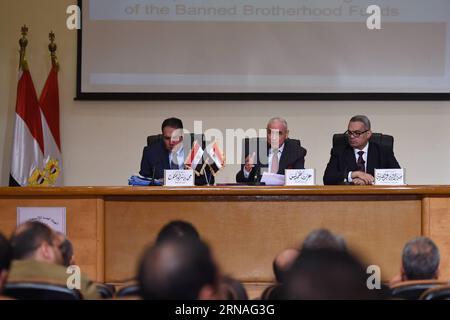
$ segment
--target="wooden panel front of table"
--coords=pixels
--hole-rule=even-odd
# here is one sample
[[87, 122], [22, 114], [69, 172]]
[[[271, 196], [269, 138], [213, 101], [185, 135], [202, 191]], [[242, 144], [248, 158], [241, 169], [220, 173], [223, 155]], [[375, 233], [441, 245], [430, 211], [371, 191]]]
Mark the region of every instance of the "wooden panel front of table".
[[450, 261], [450, 186], [357, 187], [353, 186], [274, 187], [219, 186], [213, 187], [175, 188], [153, 187], [74, 187], [52, 188], [0, 188], [0, 231], [9, 235], [17, 224], [17, 207], [66, 207], [67, 217], [67, 232], [74, 245], [76, 262], [84, 272], [97, 281], [121, 282], [134, 276], [139, 258], [145, 246], [153, 242], [160, 228], [170, 220], [181, 219], [193, 223], [206, 241], [210, 244], [222, 271], [246, 282], [272, 282], [272, 260], [277, 253], [288, 247], [299, 247], [307, 234], [316, 228], [327, 228], [343, 236], [347, 241], [349, 248], [368, 264], [380, 265], [383, 279], [387, 280], [399, 272], [401, 252], [405, 243], [412, 238], [421, 235], [430, 236], [438, 245], [441, 251], [441, 279], [450, 279], [450, 271], [447, 267]]

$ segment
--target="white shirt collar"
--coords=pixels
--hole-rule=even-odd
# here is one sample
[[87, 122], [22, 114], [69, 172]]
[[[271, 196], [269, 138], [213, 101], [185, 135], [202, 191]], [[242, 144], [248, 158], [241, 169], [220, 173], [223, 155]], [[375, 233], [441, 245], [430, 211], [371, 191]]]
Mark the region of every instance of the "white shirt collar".
[[[284, 142], [278, 149], [278, 153], [281, 154], [283, 151], [285, 144]], [[272, 154], [273, 150], [271, 147], [269, 153]]]
[[363, 156], [366, 156], [368, 152], [369, 142], [368, 142], [365, 147], [361, 150], [361, 149], [354, 148], [355, 157], [356, 156], [357, 156], [359, 151], [363, 151], [364, 152]]

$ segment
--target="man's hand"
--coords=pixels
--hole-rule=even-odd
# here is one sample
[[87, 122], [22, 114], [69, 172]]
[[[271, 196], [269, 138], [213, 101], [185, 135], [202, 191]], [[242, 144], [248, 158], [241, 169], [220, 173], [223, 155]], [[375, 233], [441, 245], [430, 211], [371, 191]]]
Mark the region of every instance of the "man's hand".
[[252, 155], [247, 156], [245, 160], [245, 164], [244, 167], [247, 172], [251, 172], [255, 164], [254, 165], [255, 160], [255, 156], [256, 156], [255, 152], [253, 152]]
[[371, 175], [367, 173], [359, 171], [353, 171], [351, 175], [353, 181], [352, 182], [356, 185], [369, 185], [373, 184], [374, 180], [374, 177]]

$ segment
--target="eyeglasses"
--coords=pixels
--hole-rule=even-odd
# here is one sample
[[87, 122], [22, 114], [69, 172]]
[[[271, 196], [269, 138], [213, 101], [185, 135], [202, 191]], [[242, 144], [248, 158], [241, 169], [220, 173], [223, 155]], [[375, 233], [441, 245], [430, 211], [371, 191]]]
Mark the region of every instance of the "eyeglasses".
[[350, 131], [348, 130], [344, 133], [349, 136], [353, 136], [357, 138], [361, 136], [363, 134], [369, 131], [370, 130], [361, 131], [363, 132], [359, 131]]

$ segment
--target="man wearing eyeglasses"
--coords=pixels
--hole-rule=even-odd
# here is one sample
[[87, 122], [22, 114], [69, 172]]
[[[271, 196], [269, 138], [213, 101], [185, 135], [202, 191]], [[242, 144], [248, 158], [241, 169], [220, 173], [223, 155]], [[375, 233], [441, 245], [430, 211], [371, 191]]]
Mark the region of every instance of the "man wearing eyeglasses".
[[351, 118], [346, 132], [348, 139], [348, 143], [343, 146], [337, 146], [332, 149], [330, 159], [324, 174], [323, 181], [325, 185], [349, 184], [362, 185], [371, 185], [374, 181], [374, 168], [382, 169], [401, 168], [395, 157], [392, 149], [373, 142], [369, 142], [372, 135], [370, 119], [366, 116], [362, 115], [358, 115]]

